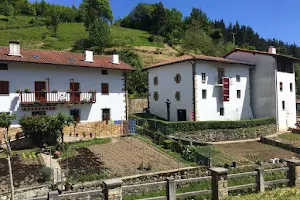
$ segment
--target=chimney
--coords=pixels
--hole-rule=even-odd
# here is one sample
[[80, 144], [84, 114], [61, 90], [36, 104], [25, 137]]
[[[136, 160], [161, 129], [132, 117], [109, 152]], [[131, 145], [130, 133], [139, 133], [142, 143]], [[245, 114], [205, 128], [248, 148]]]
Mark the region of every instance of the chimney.
[[119, 61], [119, 55], [115, 54], [113, 54], [112, 59], [112, 64], [120, 64]]
[[18, 41], [10, 41], [9, 44], [9, 54], [7, 55], [12, 56], [21, 56], [20, 51], [20, 42]]
[[268, 49], [268, 53], [275, 54], [276, 54], [276, 48], [274, 46], [270, 46]]
[[93, 51], [87, 50], [85, 52], [85, 62], [92, 62], [90, 63], [94, 62], [93, 57]]

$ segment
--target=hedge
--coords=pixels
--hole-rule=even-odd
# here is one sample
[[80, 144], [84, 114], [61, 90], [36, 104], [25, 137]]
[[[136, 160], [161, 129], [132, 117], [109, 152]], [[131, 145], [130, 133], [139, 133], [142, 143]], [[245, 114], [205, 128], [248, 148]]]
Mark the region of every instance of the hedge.
[[247, 128], [260, 126], [264, 125], [275, 124], [276, 122], [275, 118], [263, 118], [250, 120], [230, 121], [202, 121], [196, 122], [192, 121], [178, 122], [170, 122], [157, 119], [142, 118], [142, 117], [134, 115], [130, 115], [130, 119], [134, 119], [137, 120], [137, 124], [141, 126], [147, 121], [150, 129], [158, 131], [158, 130], [166, 134], [169, 134], [177, 132], [190, 132], [208, 129], [232, 129]]

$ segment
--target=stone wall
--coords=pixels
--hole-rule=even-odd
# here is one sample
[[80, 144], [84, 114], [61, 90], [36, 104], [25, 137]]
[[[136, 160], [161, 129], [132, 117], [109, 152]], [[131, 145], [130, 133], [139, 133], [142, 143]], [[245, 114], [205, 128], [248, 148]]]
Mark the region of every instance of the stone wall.
[[129, 114], [139, 113], [143, 113], [145, 108], [148, 108], [148, 99], [146, 98], [141, 98], [139, 99], [129, 99], [128, 102], [128, 108]]
[[[47, 196], [49, 191], [50, 191], [48, 186], [46, 185], [42, 185], [40, 186], [27, 188], [19, 189], [15, 190], [15, 200], [21, 200], [38, 197], [45, 196]], [[4, 193], [0, 194], [0, 200], [6, 200], [10, 198], [10, 193]]]
[[244, 128], [238, 129], [219, 129], [215, 130], [211, 129], [204, 130], [193, 132], [179, 133], [175, 133], [171, 135], [173, 136], [182, 138], [186, 138], [203, 142], [214, 142], [225, 141], [236, 140], [253, 139], [273, 134], [277, 132], [277, 128], [276, 125], [270, 124], [272, 125], [267, 125], [242, 129]]
[[[9, 130], [8, 134], [11, 140], [15, 139], [16, 133], [21, 132], [22, 132], [22, 129], [18, 127], [11, 127], [13, 128], [9, 128]], [[0, 128], [0, 144], [4, 143], [4, 134], [6, 131], [6, 129], [2, 128]]]

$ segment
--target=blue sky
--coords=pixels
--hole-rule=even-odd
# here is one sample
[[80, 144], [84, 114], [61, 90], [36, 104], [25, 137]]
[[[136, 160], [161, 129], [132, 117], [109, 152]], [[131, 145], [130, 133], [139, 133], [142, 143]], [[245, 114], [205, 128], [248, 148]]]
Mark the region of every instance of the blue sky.
[[[234, 23], [237, 19], [240, 24], [249, 25], [264, 38], [277, 38], [286, 42], [300, 44], [300, 14], [299, 10], [300, 6], [300, 0], [247, 0], [249, 1], [243, 0], [110, 0], [115, 19], [126, 15], [140, 2], [150, 3], [161, 2], [168, 8], [175, 8], [181, 11], [185, 15], [189, 15], [193, 7], [201, 8], [205, 12], [206, 12], [210, 19], [224, 19], [226, 23], [232, 22]], [[77, 6], [80, 4], [81, 0], [47, 0], [48, 2], [58, 4], [71, 5], [75, 4]]]

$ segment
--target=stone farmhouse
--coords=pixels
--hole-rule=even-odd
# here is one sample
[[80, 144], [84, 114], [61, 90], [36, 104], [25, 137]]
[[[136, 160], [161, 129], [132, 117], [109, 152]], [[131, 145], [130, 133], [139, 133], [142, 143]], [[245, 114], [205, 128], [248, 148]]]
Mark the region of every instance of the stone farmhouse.
[[[107, 56], [103, 56], [93, 55], [93, 51], [87, 51], [83, 54], [58, 51], [21, 49], [19, 42], [10, 42], [8, 47], [0, 47], [0, 112], [7, 112], [16, 113], [18, 117], [36, 115], [52, 115], [60, 112], [72, 115], [80, 122], [91, 122], [107, 120], [127, 120], [126, 92], [126, 77], [125, 72], [133, 70], [132, 67], [119, 60], [119, 55]], [[16, 126], [17, 120], [14, 124]]]

